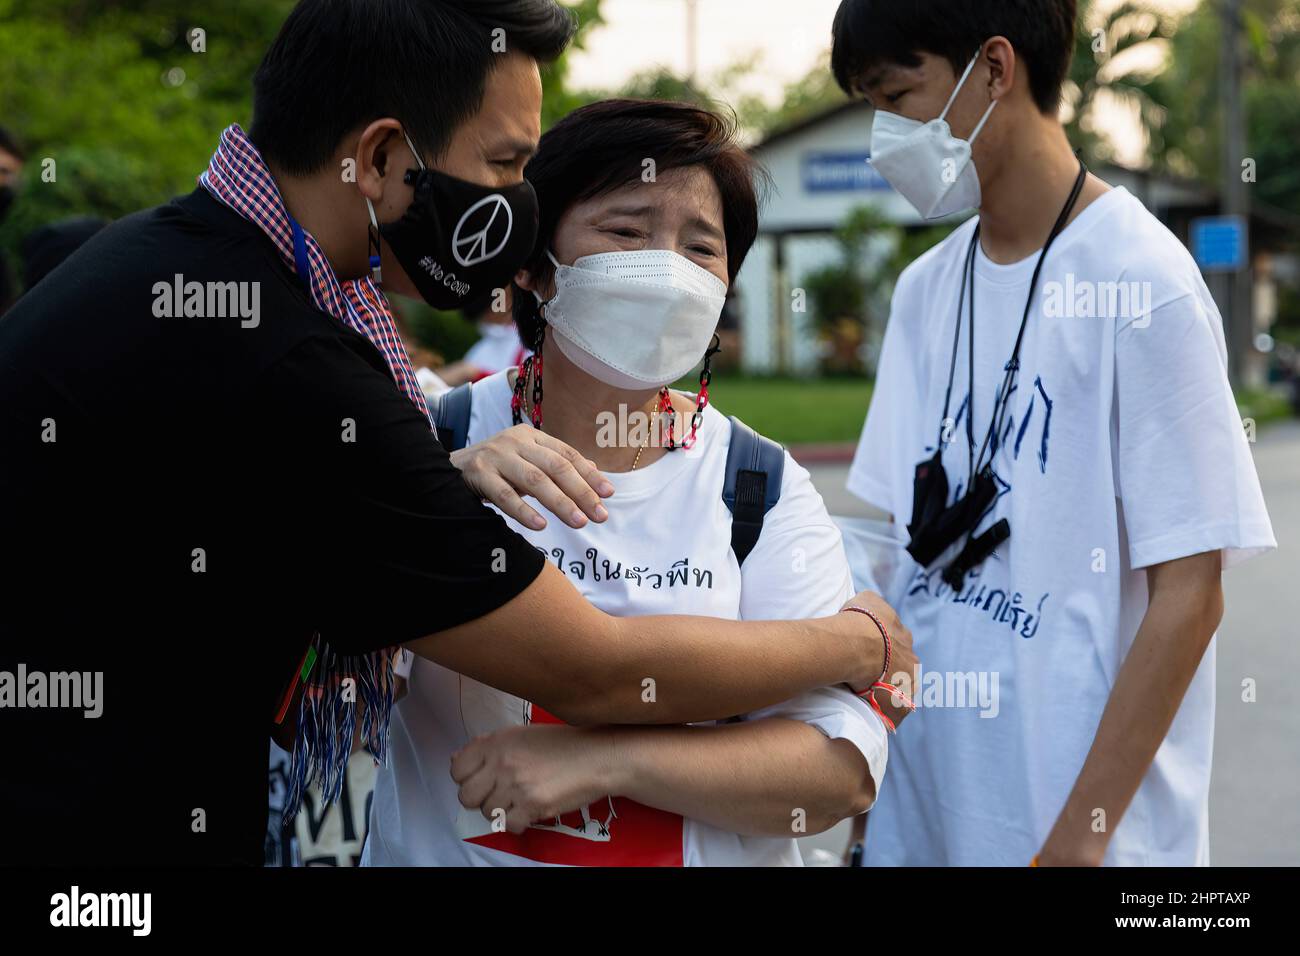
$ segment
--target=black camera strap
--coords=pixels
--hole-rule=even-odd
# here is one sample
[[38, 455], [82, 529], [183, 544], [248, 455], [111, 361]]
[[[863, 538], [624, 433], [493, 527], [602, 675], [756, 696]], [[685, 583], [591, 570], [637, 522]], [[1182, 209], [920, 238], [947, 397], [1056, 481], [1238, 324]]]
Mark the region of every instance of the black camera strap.
[[[965, 257], [950, 366], [950, 372], [946, 390], [944, 406], [936, 447], [942, 451], [948, 426], [951, 398], [955, 380], [955, 371], [961, 336], [963, 311], [967, 302], [968, 282], [970, 295], [968, 348], [969, 380], [974, 383], [974, 308], [973, 267], [980, 233], [978, 222]], [[968, 441], [968, 487], [974, 474], [973, 387], [966, 406], [966, 426]]]
[[[949, 484], [942, 460], [945, 445], [951, 440], [948, 434], [950, 418], [951, 400], [962, 329], [962, 316], [966, 301], [969, 274], [974, 258], [979, 229], [967, 250], [961, 282], [958, 312], [943, 411], [932, 457], [918, 465], [915, 471], [913, 515], [908, 527], [911, 541], [907, 549], [918, 563], [927, 566], [950, 545], [965, 524], [966, 510], [973, 503], [969, 493], [974, 479], [974, 432], [969, 397], [966, 409], [966, 426], [968, 442], [968, 479], [962, 498], [952, 506], [948, 505]], [[970, 377], [973, 382], [973, 333], [970, 338]], [[973, 312], [971, 318], [973, 332]]]
[[[1037, 260], [1012, 355], [1004, 367], [1004, 380], [998, 392], [988, 429], [977, 456], [974, 452], [974, 410], [975, 264], [980, 236], [980, 223], [976, 224], [966, 255], [962, 275], [955, 332], [938, 445], [934, 458], [918, 467], [909, 550], [920, 564], [927, 565], [951, 544], [965, 534], [966, 546], [944, 573], [944, 580], [957, 589], [964, 575], [982, 562], [1011, 535], [1009, 522], [1004, 518], [982, 535], [974, 536], [974, 530], [998, 498], [992, 464], [1005, 423], [1020, 367], [1020, 354], [1037, 287], [1047, 254], [1065, 227], [1086, 183], [1087, 167], [1080, 158], [1078, 176]], [[964, 316], [968, 323], [968, 370], [969, 394], [966, 406], [966, 424], [968, 443], [968, 480], [962, 499], [947, 508], [933, 499], [939, 491], [946, 501], [947, 481], [942, 466], [944, 435], [948, 425], [955, 371]]]
[[[1087, 167], [1080, 158], [1078, 174], [1071, 192], [1056, 221], [1040, 254], [1033, 273], [1020, 327], [1011, 357], [1004, 368], [1005, 374], [1003, 383], [999, 391], [989, 429], [976, 460], [976, 469], [981, 470], [985, 467], [984, 458], [985, 451], [990, 452], [987, 466], [991, 466], [1009, 408], [1010, 398], [1020, 369], [1020, 354], [1037, 287], [1046, 257], [1065, 226], [1078, 200], [1086, 181]], [[974, 268], [971, 272], [971, 338], [974, 332]], [[979, 229], [977, 224], [975, 237], [978, 241]]]

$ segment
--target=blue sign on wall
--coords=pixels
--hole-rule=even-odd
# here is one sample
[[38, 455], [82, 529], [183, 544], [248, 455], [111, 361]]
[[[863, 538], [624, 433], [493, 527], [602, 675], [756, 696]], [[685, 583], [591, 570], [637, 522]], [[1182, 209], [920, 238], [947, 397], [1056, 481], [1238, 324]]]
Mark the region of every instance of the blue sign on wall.
[[1248, 234], [1246, 221], [1240, 216], [1201, 217], [1192, 221], [1190, 233], [1192, 253], [1199, 267], [1205, 272], [1236, 272], [1246, 267], [1248, 259]]
[[802, 173], [803, 187], [806, 192], [817, 193], [879, 190], [891, 188], [869, 163], [870, 154], [866, 152], [846, 153], [818, 153], [805, 155], [802, 162]]

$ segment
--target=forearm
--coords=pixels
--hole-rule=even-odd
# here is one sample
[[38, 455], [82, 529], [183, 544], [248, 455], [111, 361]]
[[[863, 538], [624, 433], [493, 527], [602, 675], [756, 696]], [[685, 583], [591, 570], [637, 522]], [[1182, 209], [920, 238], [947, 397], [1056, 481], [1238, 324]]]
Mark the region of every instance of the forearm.
[[1045, 846], [1046, 854], [1068, 857], [1070, 862], [1100, 863], [1114, 831], [1133, 798], [1170, 727], [1222, 615], [1222, 595], [1217, 579], [1219, 555], [1198, 557], [1213, 561], [1213, 579], [1207, 566], [1202, 585], [1153, 590], [1151, 602], [1133, 644], [1119, 672], [1083, 768]]
[[856, 746], [844, 739], [832, 740], [807, 723], [779, 717], [714, 727], [610, 728], [611, 793], [743, 835], [785, 837], [822, 832], [847, 817], [864, 811], [875, 798], [874, 785], [866, 760]]
[[608, 666], [617, 676], [589, 698], [586, 709], [586, 723], [675, 724], [725, 718], [786, 700], [812, 689], [844, 682], [861, 667], [866, 673], [883, 666], [883, 644], [851, 635], [844, 626], [847, 615], [803, 621], [744, 622], [676, 615], [611, 619], [615, 636], [609, 644]]
[[883, 666], [883, 643], [855, 613], [800, 622], [740, 622], [685, 616], [614, 618], [595, 609], [549, 564], [538, 579], [513, 601], [482, 618], [412, 643], [410, 647], [422, 656], [495, 687], [537, 703], [570, 725], [678, 723], [724, 718], [774, 704], [814, 688], [872, 676]]

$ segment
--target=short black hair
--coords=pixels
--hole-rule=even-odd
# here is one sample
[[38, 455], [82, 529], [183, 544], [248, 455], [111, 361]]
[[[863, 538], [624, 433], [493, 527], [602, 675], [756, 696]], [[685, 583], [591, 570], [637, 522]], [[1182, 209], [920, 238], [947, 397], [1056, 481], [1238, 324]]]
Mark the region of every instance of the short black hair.
[[430, 156], [442, 156], [455, 129], [481, 107], [487, 78], [501, 54], [493, 50], [499, 27], [507, 50], [523, 52], [540, 63], [550, 63], [563, 53], [577, 29], [573, 14], [554, 0], [301, 0], [289, 15], [254, 76], [253, 118], [249, 136], [264, 156], [292, 174], [308, 175], [326, 166], [344, 135], [359, 126], [390, 115], [401, 120], [415, 144]]
[[17, 139], [9, 130], [0, 125], [0, 150], [13, 156], [21, 162], [25, 162], [27, 158], [25, 150]]
[[[534, 187], [539, 201], [539, 228], [533, 250], [522, 267], [543, 282], [553, 269], [548, 257], [560, 219], [575, 204], [642, 180], [644, 159], [653, 158], [657, 175], [673, 169], [700, 166], [711, 175], [721, 195], [729, 277], [733, 282], [757, 236], [759, 204], [770, 179], [738, 141], [736, 119], [690, 103], [611, 98], [575, 109], [542, 136], [537, 154], [526, 165], [524, 176]], [[532, 347], [542, 327], [534, 294], [516, 288], [513, 298], [515, 320], [522, 340]]]
[[866, 71], [884, 62], [916, 67], [919, 63], [918, 53], [925, 52], [945, 58], [960, 74], [985, 41], [996, 36], [1006, 37], [1027, 69], [1032, 98], [1043, 114], [1055, 114], [1060, 104], [1061, 92], [1074, 52], [1078, 0], [863, 0], [842, 0], [833, 24], [832, 70], [841, 88], [851, 95], [861, 92], [856, 86]]

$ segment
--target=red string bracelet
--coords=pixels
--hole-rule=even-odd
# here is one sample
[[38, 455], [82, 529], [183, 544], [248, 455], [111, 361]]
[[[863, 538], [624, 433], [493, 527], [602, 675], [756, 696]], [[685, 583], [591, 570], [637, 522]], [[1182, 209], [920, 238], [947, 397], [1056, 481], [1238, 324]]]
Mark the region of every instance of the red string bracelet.
[[864, 614], [869, 617], [880, 631], [885, 648], [884, 663], [881, 675], [868, 689], [857, 695], [865, 699], [891, 732], [896, 732], [896, 723], [884, 713], [874, 696], [875, 689], [884, 689], [890, 692], [896, 703], [900, 701], [908, 711], [916, 710], [916, 706], [902, 690], [886, 681], [892, 657], [892, 644], [887, 629], [875, 613], [865, 608], [857, 606], [851, 606], [841, 609]]
[[892, 643], [886, 628], [875, 613], [866, 608], [851, 605], [841, 610], [864, 614], [869, 617], [876, 626], [881, 634], [885, 649], [884, 660], [881, 674], [878, 682], [883, 681], [887, 678], [892, 656]]

